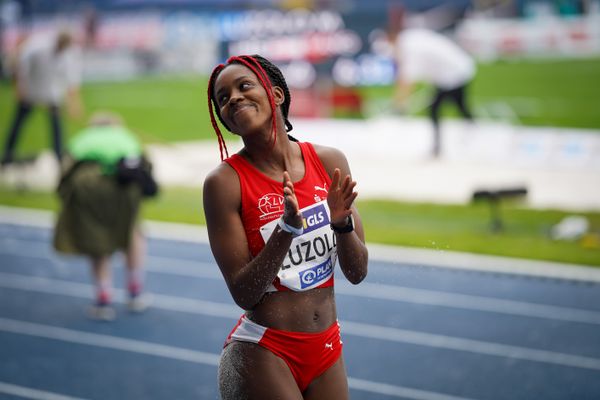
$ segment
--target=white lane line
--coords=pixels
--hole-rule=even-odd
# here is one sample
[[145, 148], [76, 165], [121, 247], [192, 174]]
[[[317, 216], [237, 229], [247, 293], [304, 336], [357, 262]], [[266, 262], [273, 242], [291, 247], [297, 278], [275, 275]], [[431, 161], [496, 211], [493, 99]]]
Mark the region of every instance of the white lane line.
[[160, 344], [124, 338], [69, 329], [53, 326], [45, 325], [10, 319], [0, 318], [0, 330], [7, 332], [63, 341], [67, 342], [93, 346], [154, 356], [168, 358], [183, 361], [216, 366], [218, 365], [220, 356], [216, 354], [209, 353]]
[[75, 397], [68, 396], [50, 392], [12, 384], [4, 382], [0, 382], [0, 393], [16, 396], [22, 398], [38, 400], [84, 400], [83, 398]]
[[[553, 364], [565, 367], [573, 367], [596, 370], [600, 370], [600, 359], [544, 350], [539, 350], [530, 348], [449, 336], [348, 321], [342, 320], [341, 324], [345, 335], [352, 335], [365, 338], [409, 344], [492, 356]], [[92, 285], [68, 282], [38, 277], [31, 277], [0, 273], [0, 287], [36, 292], [90, 299], [92, 298]], [[170, 311], [182, 312], [219, 318], [238, 319], [242, 312], [237, 306], [224, 303], [211, 302], [166, 295], [152, 294], [153, 307]], [[115, 294], [120, 298], [124, 298], [125, 292], [118, 290]]]
[[[600, 268], [582, 265], [555, 262], [541, 261], [450, 251], [441, 251], [426, 249], [368, 243], [370, 258], [393, 263], [427, 266], [441, 268], [510, 274], [592, 282], [600, 282]], [[208, 243], [208, 235], [205, 226], [151, 221], [144, 221], [143, 225], [148, 232], [149, 237], [167, 240], [173, 240], [196, 243]], [[0, 206], [0, 223], [5, 223], [49, 229], [53, 229], [55, 214], [49, 211], [5, 206]]]
[[454, 251], [436, 250], [375, 244], [368, 244], [370, 258], [395, 264], [419, 266], [464, 271], [473, 271], [485, 273], [496, 273], [530, 277], [537, 277], [586, 282], [600, 283], [600, 268], [592, 266], [548, 261], [532, 260], [498, 256], [484, 255]]
[[348, 380], [349, 387], [355, 390], [360, 390], [384, 395], [417, 400], [468, 400], [464, 397], [460, 397], [438, 393], [403, 387], [354, 378], [349, 377]]
[[147, 261], [146, 270], [152, 272], [188, 277], [211, 279], [223, 281], [223, 276], [215, 262], [209, 263], [210, 262], [192, 261], [188, 260], [168, 257], [152, 256], [146, 256]]
[[[63, 281], [41, 277], [12, 274], [0, 273], [0, 287], [33, 292], [67, 296], [86, 299], [93, 299], [93, 287], [88, 284]], [[223, 303], [212, 302], [180, 297], [151, 293], [152, 307], [170, 311], [183, 312], [221, 318], [227, 318], [238, 319], [244, 311], [234, 305]], [[112, 289], [115, 296], [114, 302], [123, 304], [126, 297], [126, 291], [119, 289]]]
[[[45, 325], [10, 319], [0, 318], [0, 331], [68, 342], [114, 350], [147, 355], [212, 366], [218, 366], [220, 355], [183, 348], [112, 336]], [[426, 391], [349, 377], [349, 386], [353, 389], [417, 400], [471, 400], [466, 398], [450, 396], [440, 393]], [[61, 397], [51, 398], [51, 400], [71, 400], [74, 398]], [[36, 399], [47, 399], [47, 397], [29, 397]]]
[[[575, 308], [540, 304], [536, 303], [446, 292], [375, 283], [364, 282], [357, 286], [351, 285], [343, 279], [336, 279], [336, 293], [350, 296], [444, 307], [498, 313], [509, 315], [600, 325], [600, 312]], [[146, 256], [146, 270], [150, 272], [205, 279], [224, 280], [216, 264], [183, 259], [152, 256]], [[35, 245], [28, 241], [13, 240], [8, 241], [11, 245], [0, 249], [0, 254], [9, 254], [24, 257], [36, 257], [53, 260], [58, 258], [45, 246]]]
[[600, 371], [600, 359], [551, 351], [533, 349], [525, 347], [462, 338], [428, 333], [347, 321], [341, 321], [342, 333], [380, 340], [385, 340], [437, 348], [503, 357], [559, 365], [565, 367], [573, 367]]
[[479, 296], [404, 287], [400, 286], [363, 282], [357, 286], [352, 286], [344, 281], [336, 282], [335, 289], [337, 293], [354, 296], [412, 303], [444, 307], [456, 308], [487, 312], [492, 312], [518, 316], [522, 316], [600, 325], [600, 312], [568, 307], [555, 306], [519, 301]]
[[[147, 271], [187, 277], [214, 279], [222, 280], [223, 277], [215, 262], [205, 262], [173, 257], [165, 257], [148, 255], [145, 257], [146, 263], [144, 267]], [[9, 238], [0, 238], [0, 254], [30, 258], [37, 258], [45, 260], [56, 261], [61, 262], [66, 259], [71, 258], [71, 256], [61, 256], [54, 252], [48, 243], [43, 242]], [[121, 268], [121, 263], [117, 262], [114, 268]]]

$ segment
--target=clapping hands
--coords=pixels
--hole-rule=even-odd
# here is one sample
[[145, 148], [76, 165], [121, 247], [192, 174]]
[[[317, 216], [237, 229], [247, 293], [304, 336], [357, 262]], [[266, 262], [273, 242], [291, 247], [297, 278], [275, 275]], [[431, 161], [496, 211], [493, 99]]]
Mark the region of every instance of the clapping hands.
[[351, 207], [358, 194], [354, 189], [357, 183], [351, 179], [350, 175], [347, 175], [342, 181], [340, 169], [336, 168], [334, 172], [330, 188], [328, 193], [327, 200], [330, 211], [330, 215], [331, 223], [335, 225], [340, 225], [344, 224], [348, 217], [352, 214]]
[[284, 171], [283, 178], [284, 209], [283, 219], [285, 223], [291, 226], [298, 228], [302, 226], [302, 215], [299, 209], [298, 201], [295, 194], [294, 187], [293, 183], [287, 171]]

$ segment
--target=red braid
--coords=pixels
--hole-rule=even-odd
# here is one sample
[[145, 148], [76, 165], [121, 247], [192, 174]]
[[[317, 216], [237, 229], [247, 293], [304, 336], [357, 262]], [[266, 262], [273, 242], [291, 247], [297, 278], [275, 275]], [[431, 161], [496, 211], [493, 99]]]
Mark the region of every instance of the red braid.
[[209, 111], [211, 123], [217, 135], [219, 145], [220, 155], [222, 161], [224, 160], [223, 153], [223, 149], [227, 158], [229, 157], [227, 148], [222, 134], [219, 128], [214, 115], [212, 97], [212, 92], [215, 78], [218, 74], [225, 66], [224, 64], [220, 64], [216, 66], [211, 74], [208, 85], [208, 101]]
[[[274, 138], [272, 147], [274, 147], [276, 142], [277, 135], [276, 112], [276, 107], [274, 97], [272, 91], [272, 85], [268, 76], [258, 61], [251, 56], [244, 56], [235, 56], [231, 57], [227, 60], [227, 64], [231, 64], [233, 61], [237, 61], [241, 63], [253, 71], [254, 73], [259, 79], [265, 90], [267, 94], [272, 112], [272, 122], [273, 138]], [[246, 59], [250, 60], [251, 62], [247, 61]]]

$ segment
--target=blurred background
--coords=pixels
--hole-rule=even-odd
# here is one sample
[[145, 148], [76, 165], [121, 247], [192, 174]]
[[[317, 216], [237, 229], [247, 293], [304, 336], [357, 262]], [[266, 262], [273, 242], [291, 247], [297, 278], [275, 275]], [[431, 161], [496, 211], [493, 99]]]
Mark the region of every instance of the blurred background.
[[[203, 224], [200, 187], [206, 173], [220, 161], [207, 109], [206, 80], [213, 67], [234, 54], [261, 54], [280, 65], [292, 90], [291, 115], [298, 138], [336, 146], [346, 151], [358, 183], [370, 241], [412, 246], [505, 255], [599, 265], [600, 217], [600, 0], [457, 0], [453, 1], [333, 0], [147, 0], [66, 1], [4, 0], [0, 2], [1, 39], [0, 132], [5, 136], [14, 111], [12, 75], [20, 44], [30, 35], [66, 29], [74, 33], [82, 50], [84, 115], [64, 118], [66, 139], [85, 125], [87, 117], [100, 108], [118, 112], [146, 145], [164, 189], [160, 197], [149, 202], [144, 211], [147, 218]], [[475, 120], [472, 124], [460, 121], [452, 104], [442, 109], [443, 153], [438, 161], [427, 160], [432, 128], [427, 118], [431, 88], [422, 83], [401, 112], [393, 108], [394, 82], [398, 72], [386, 34], [402, 20], [409, 26], [438, 31], [463, 47], [477, 61], [477, 72], [468, 93]], [[16, 153], [22, 162], [2, 170], [1, 202], [8, 205], [55, 209], [54, 193], [58, 171], [51, 154], [46, 115], [37, 109], [25, 126]], [[233, 135], [226, 135], [232, 149], [240, 144]], [[554, 233], [563, 221], [567, 234]], [[506, 193], [498, 202], [494, 194]]]
[[[337, 147], [346, 153], [359, 194], [356, 202], [364, 225], [370, 254], [368, 278], [361, 285], [353, 286], [336, 273], [336, 295], [351, 395], [354, 400], [412, 399], [417, 400], [600, 399], [600, 117], [600, 0], [0, 0], [0, 146], [4, 146], [16, 108], [15, 67], [27, 38], [70, 30], [80, 51], [82, 74], [80, 113], [61, 111], [64, 144], [82, 130], [96, 111], [108, 110], [118, 115], [142, 142], [160, 188], [158, 195], [143, 201], [141, 226], [147, 238], [145, 289], [152, 301], [144, 315], [127, 312], [127, 257], [114, 256], [114, 321], [106, 323], [85, 317], [95, 293], [85, 258], [59, 255], [52, 245], [60, 202], [56, 191], [61, 172], [53, 151], [47, 111], [37, 106], [22, 128], [14, 159], [0, 168], [0, 399], [218, 399], [216, 375], [222, 343], [242, 312], [233, 302], [209, 248], [202, 204], [202, 185], [207, 173], [220, 163], [219, 148], [208, 113], [207, 80], [214, 66], [232, 55], [259, 53], [281, 67], [291, 88], [291, 134], [301, 140]], [[451, 103], [441, 109], [441, 154], [431, 158], [432, 126], [428, 112], [435, 88], [426, 83], [417, 84], [405, 107], [395, 107], [396, 80], [401, 72], [386, 34], [402, 25], [435, 31], [461, 46], [476, 62], [476, 72], [467, 92], [474, 121], [464, 121]], [[238, 138], [222, 129], [230, 154], [242, 146]]]

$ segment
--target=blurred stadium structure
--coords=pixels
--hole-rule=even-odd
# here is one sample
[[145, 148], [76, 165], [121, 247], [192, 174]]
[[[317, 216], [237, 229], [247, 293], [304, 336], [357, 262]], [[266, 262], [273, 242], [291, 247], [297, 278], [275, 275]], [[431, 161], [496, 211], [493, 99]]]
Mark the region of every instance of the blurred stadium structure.
[[[22, 38], [30, 33], [45, 32], [60, 26], [69, 27], [85, 43], [84, 76], [85, 81], [122, 80], [151, 75], [207, 75], [215, 65], [233, 54], [262, 54], [279, 64], [287, 78], [294, 97], [291, 111], [296, 117], [329, 118], [340, 108], [348, 114], [375, 115], [385, 113], [385, 108], [364, 104], [355, 88], [363, 86], [388, 86], [393, 83], [396, 71], [385, 37], [386, 30], [393, 27], [402, 15], [406, 16], [407, 25], [426, 27], [441, 31], [455, 39], [482, 63], [500, 60], [583, 58], [600, 57], [600, 0], [281, 0], [73, 0], [55, 1], [33, 0], [0, 0], [2, 66], [5, 76], [11, 76], [11, 61]], [[457, 136], [451, 128], [447, 134], [450, 152], [446, 154], [447, 159], [496, 162], [500, 167], [509, 160], [535, 164], [544, 168], [565, 165], [576, 167], [597, 178], [600, 165], [600, 136], [592, 132], [560, 132], [551, 128], [526, 133], [494, 125], [487, 128], [487, 135], [473, 134], [473, 128]], [[386, 138], [410, 127], [411, 135], [404, 136], [402, 144], [406, 159], [414, 159], [425, 146], [426, 128], [411, 127], [411, 120], [403, 120], [404, 128], [388, 118], [386, 126], [381, 121], [358, 121], [354, 128], [344, 125], [345, 133], [376, 126], [394, 131], [381, 133]], [[506, 103], [498, 102], [476, 114], [517, 122], [514, 111]], [[417, 109], [428, 105], [416, 99]], [[391, 157], [402, 158], [394, 144], [395, 152]]]
[[408, 25], [422, 26], [445, 31], [481, 60], [516, 57], [563, 57], [600, 55], [600, 0], [454, 0], [450, 1], [386, 0], [359, 1], [355, 0], [92, 0], [43, 1], [39, 0], [2, 0], [1, 5], [3, 67], [7, 69], [6, 61], [15, 50], [24, 33], [46, 31], [58, 25], [69, 26], [84, 38], [84, 19], [96, 16], [93, 44], [86, 53], [86, 79], [124, 79], [141, 74], [156, 73], [208, 73], [213, 64], [231, 54], [259, 53], [278, 62], [286, 71], [291, 83], [298, 88], [308, 88], [331, 71], [333, 84], [344, 86], [389, 84], [393, 80], [394, 67], [381, 41], [385, 28], [394, 24], [402, 9], [407, 12]]

